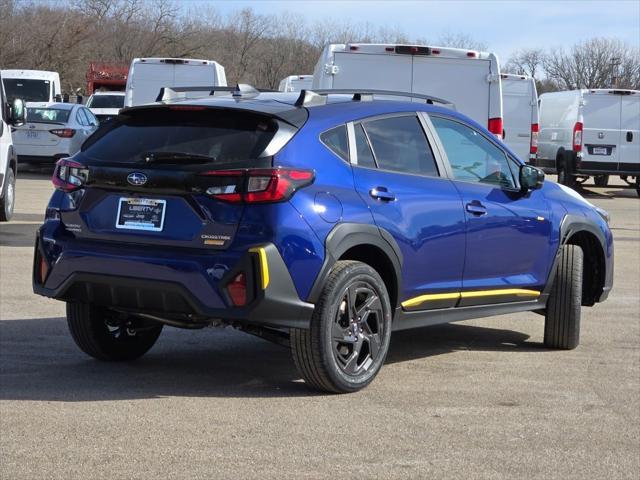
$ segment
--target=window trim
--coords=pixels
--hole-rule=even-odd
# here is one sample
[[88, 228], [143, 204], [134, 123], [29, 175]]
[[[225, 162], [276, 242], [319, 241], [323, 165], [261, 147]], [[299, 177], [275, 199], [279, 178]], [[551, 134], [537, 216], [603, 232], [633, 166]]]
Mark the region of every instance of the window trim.
[[[333, 126], [330, 128], [319, 133], [318, 138], [319, 142], [326, 148], [334, 155], [342, 161], [348, 164], [353, 163], [352, 158], [353, 158], [351, 149], [349, 131], [348, 124], [339, 124]], [[347, 155], [350, 157], [346, 159], [337, 154], [329, 145], [323, 141], [322, 136], [326, 133], [339, 127], [344, 127], [347, 138]]]
[[[353, 147], [353, 154], [351, 157], [351, 164], [361, 168], [367, 168], [367, 169], [398, 174], [415, 176], [427, 178], [436, 178], [438, 179], [447, 178], [446, 170], [443, 170], [443, 164], [439, 161], [438, 154], [434, 148], [423, 122], [420, 117], [421, 112], [417, 111], [408, 111], [404, 112], [388, 113], [362, 118], [348, 122], [348, 128], [350, 151]], [[376, 165], [375, 167], [358, 165], [357, 160], [357, 148], [355, 140], [355, 127], [364, 123], [392, 118], [407, 117], [407, 116], [416, 118], [425, 138], [428, 147], [431, 151], [437, 171], [436, 175], [431, 175], [424, 173], [406, 172], [381, 168], [378, 161], [377, 156], [365, 127], [361, 127], [364, 133]]]
[[[520, 192], [518, 179], [514, 176], [511, 168], [509, 165], [509, 155], [502, 147], [491, 138], [471, 125], [461, 120], [438, 112], [434, 113], [428, 112], [424, 112], [427, 117], [428, 115], [430, 121], [432, 116], [455, 122], [472, 130], [487, 140], [503, 154], [514, 183], [514, 188], [512, 188], [484, 182], [474, 181], [455, 178], [452, 167], [443, 144], [438, 136], [437, 141], [438, 145], [441, 150], [442, 157], [446, 162], [448, 171], [450, 172], [450, 177], [451, 181], [468, 183], [476, 185], [483, 185], [492, 189], [498, 188], [501, 190], [509, 192]], [[431, 125], [436, 133], [438, 132], [432, 122]]]

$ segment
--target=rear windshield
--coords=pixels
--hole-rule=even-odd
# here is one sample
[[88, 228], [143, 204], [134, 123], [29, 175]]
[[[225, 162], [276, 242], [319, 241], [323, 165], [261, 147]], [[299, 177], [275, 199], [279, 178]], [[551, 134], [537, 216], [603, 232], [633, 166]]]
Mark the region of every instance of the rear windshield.
[[278, 123], [272, 118], [244, 111], [218, 110], [184, 111], [154, 108], [120, 115], [101, 129], [83, 145], [82, 152], [88, 159], [103, 162], [128, 163], [146, 163], [151, 156], [163, 163], [192, 163], [197, 162], [219, 164], [235, 163], [260, 158], [278, 130]]
[[91, 108], [124, 108], [124, 95], [93, 95], [89, 100], [86, 105], [86, 107]]
[[67, 123], [71, 110], [69, 109], [43, 108], [33, 108], [29, 107], [27, 110], [27, 121], [35, 123]]
[[20, 79], [4, 78], [3, 81], [7, 98], [10, 103], [15, 99], [19, 98], [26, 102], [45, 102], [49, 101], [50, 85], [50, 81], [46, 80], [28, 79]]

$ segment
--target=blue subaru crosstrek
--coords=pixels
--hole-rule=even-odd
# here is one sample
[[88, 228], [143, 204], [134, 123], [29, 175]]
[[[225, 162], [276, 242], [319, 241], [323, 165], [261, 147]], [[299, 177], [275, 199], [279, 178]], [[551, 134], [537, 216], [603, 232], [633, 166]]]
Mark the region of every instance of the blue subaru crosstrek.
[[226, 324], [290, 347], [295, 364], [308, 385], [330, 392], [354, 392], [372, 382], [385, 360], [392, 331], [528, 310], [545, 315], [544, 343], [548, 348], [573, 349], [579, 344], [580, 308], [604, 301], [613, 287], [613, 244], [606, 214], [566, 187], [544, 181], [544, 173], [522, 161], [486, 129], [438, 100], [422, 96], [405, 101], [375, 98], [370, 91], [345, 95], [306, 91], [298, 95], [239, 90], [235, 94], [159, 103], [125, 109], [88, 139], [76, 156], [58, 161], [53, 179], [56, 188], [36, 240], [32, 287], [36, 293], [67, 302], [68, 325], [75, 341], [86, 354], [102, 360], [130, 360], [145, 354], [156, 341], [164, 325], [191, 328]]

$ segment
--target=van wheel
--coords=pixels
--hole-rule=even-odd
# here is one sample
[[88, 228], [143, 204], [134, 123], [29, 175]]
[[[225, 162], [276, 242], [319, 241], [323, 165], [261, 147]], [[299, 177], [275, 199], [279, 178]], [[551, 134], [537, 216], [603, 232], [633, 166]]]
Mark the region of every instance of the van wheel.
[[384, 283], [376, 271], [365, 263], [354, 261], [338, 261], [328, 277], [314, 311], [309, 329], [290, 329], [290, 340], [293, 359], [299, 372], [307, 384], [319, 390], [335, 393], [345, 393], [357, 391], [365, 387], [375, 378], [386, 358], [391, 334], [391, 307], [389, 297]]
[[544, 345], [549, 348], [560, 349], [575, 349], [579, 343], [581, 308], [582, 299], [583, 251], [578, 245], [566, 245], [562, 247], [556, 270], [556, 274], [545, 312]]
[[144, 354], [154, 345], [162, 330], [162, 323], [134, 321], [130, 318], [119, 318], [117, 313], [89, 304], [67, 303], [67, 321], [70, 332], [77, 346], [88, 355], [100, 360], [111, 361], [124, 361], [136, 359]]
[[600, 187], [606, 187], [608, 184], [609, 179], [609, 175], [599, 175], [595, 176], [594, 181], [595, 186]]
[[3, 194], [0, 200], [0, 221], [8, 221], [13, 217], [15, 202], [15, 186], [16, 180], [14, 172], [12, 168], [8, 168], [3, 189]]

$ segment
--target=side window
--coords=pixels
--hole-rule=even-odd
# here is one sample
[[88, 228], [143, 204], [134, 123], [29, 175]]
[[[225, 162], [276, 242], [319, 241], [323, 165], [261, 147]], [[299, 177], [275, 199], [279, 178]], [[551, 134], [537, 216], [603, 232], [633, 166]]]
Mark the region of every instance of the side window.
[[379, 168], [406, 173], [413, 173], [434, 176], [438, 176], [438, 172], [433, 154], [420, 124], [416, 116], [402, 116], [365, 122], [364, 127], [370, 141]]
[[95, 126], [99, 124], [98, 120], [95, 116], [89, 109], [83, 108], [83, 112], [84, 112], [88, 120], [89, 125], [93, 125]]
[[341, 158], [349, 163], [348, 144], [346, 126], [342, 125], [323, 132], [320, 136], [321, 141], [332, 151]]
[[88, 125], [88, 122], [84, 113], [82, 109], [78, 109], [76, 114], [76, 118], [79, 123], [84, 126]]
[[354, 125], [356, 147], [357, 151], [357, 162], [359, 166], [375, 168], [376, 164], [368, 141], [361, 124]]
[[515, 181], [504, 152], [475, 130], [459, 122], [432, 115], [431, 120], [444, 147], [447, 156], [452, 168], [454, 179], [464, 181], [486, 183], [508, 188], [515, 188]]

